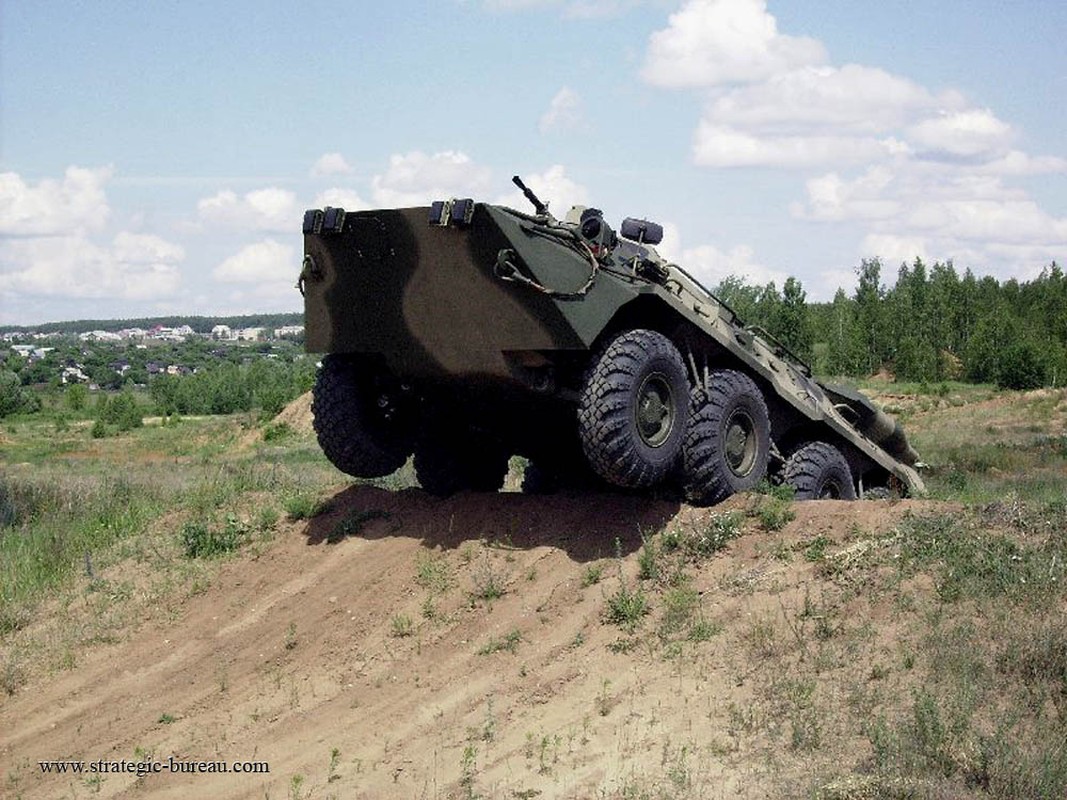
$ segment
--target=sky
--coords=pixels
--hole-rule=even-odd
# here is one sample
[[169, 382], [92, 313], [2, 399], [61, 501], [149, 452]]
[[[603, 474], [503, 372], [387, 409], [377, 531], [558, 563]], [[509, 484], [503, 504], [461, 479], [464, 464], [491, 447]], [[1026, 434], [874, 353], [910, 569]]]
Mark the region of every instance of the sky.
[[1056, 1], [748, 0], [459, 0], [332, 3], [6, 0], [0, 4], [0, 324], [24, 325], [73, 319], [298, 311], [303, 210], [332, 204], [351, 210], [419, 205], [456, 195], [529, 209], [509, 180], [519, 173], [560, 218], [574, 204], [597, 206], [616, 227], [626, 215], [652, 219], [667, 229], [660, 251], [712, 286], [731, 273], [759, 285], [797, 277], [813, 302], [854, 290], [860, 260], [879, 256], [887, 284], [903, 261], [949, 261], [980, 276], [1031, 280], [1053, 261], [1067, 262], [1067, 3]]

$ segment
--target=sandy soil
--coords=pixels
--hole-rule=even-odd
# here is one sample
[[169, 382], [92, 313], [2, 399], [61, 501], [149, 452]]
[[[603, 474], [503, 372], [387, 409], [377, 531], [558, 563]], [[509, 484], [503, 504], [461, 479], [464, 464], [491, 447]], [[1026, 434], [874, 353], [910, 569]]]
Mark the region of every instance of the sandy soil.
[[[778, 756], [780, 744], [737, 735], [738, 710], [748, 707], [769, 682], [751, 642], [754, 620], [768, 620], [783, 642], [799, 606], [825, 590], [810, 561], [773, 557], [774, 550], [797, 549], [818, 536], [842, 544], [858, 526], [871, 533], [888, 529], [922, 501], [796, 504], [797, 518], [778, 534], [751, 531], [701, 566], [695, 577], [702, 613], [722, 632], [667, 659], [648, 632], [631, 647], [625, 632], [603, 620], [606, 599], [625, 581], [634, 586], [642, 533], [690, 525], [751, 501], [738, 497], [715, 509], [694, 509], [672, 502], [613, 495], [535, 497], [512, 493], [433, 499], [417, 489], [393, 493], [367, 487], [338, 487], [331, 512], [309, 522], [283, 523], [277, 539], [260, 555], [244, 554], [228, 562], [208, 589], [133, 627], [123, 641], [97, 646], [80, 656], [76, 669], [34, 677], [13, 696], [0, 699], [0, 795], [7, 797], [313, 798], [616, 797], [637, 786], [684, 785], [693, 797], [775, 797], [815, 769], [806, 756]], [[39, 760], [171, 762], [267, 762], [270, 774], [200, 773], [42, 775]], [[847, 769], [861, 752], [821, 752]], [[592, 584], [590, 567], [600, 566], [602, 578]]]

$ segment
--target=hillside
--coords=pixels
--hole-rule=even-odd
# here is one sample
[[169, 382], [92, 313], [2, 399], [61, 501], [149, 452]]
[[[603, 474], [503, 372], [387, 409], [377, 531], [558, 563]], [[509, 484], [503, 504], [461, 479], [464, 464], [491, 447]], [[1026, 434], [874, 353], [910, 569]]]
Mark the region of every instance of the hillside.
[[[1052, 797], [1067, 785], [1063, 711], [1067, 631], [1061, 615], [1067, 543], [1062, 493], [1043, 503], [1008, 490], [1000, 501], [927, 500], [789, 503], [771, 495], [745, 494], [709, 510], [623, 494], [528, 496], [514, 492], [435, 499], [416, 489], [335, 484], [320, 491], [326, 510], [282, 518], [234, 556], [176, 569], [174, 536], [188, 516], [180, 509], [154, 522], [143, 547], [130, 547], [46, 603], [30, 623], [4, 639], [4, 664], [22, 669], [0, 704], [0, 762], [4, 797], [435, 798], [709, 798]], [[270, 774], [42, 775], [39, 760], [266, 763]], [[1061, 443], [1067, 401], [1060, 393], [1047, 414], [1054, 449], [1042, 465], [1062, 478], [1067, 450]], [[226, 507], [233, 525], [251, 526], [271, 494], [257, 489]], [[959, 412], [948, 403], [915, 414], [917, 430], [934, 430]], [[260, 459], [280, 456], [235, 431], [231, 450], [252, 449]], [[55, 654], [66, 627], [94, 632]], [[1014, 420], [1030, 400], [1020, 395], [1007, 412]], [[285, 411], [296, 428], [305, 412]]]

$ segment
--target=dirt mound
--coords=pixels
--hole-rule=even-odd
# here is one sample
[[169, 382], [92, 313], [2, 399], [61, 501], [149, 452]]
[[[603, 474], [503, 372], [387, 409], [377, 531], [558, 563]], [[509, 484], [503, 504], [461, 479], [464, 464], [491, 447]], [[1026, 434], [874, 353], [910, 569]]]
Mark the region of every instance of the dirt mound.
[[298, 433], [309, 435], [314, 432], [311, 408], [312, 396], [311, 392], [307, 392], [289, 403], [274, 419], [274, 423], [285, 423]]
[[[749, 497], [737, 497], [712, 510], [624, 495], [535, 497], [506, 493], [435, 499], [418, 490], [395, 492], [352, 486], [335, 493], [330, 512], [305, 523], [286, 523], [269, 549], [229, 561], [209, 588], [172, 609], [168, 619], [147, 622], [122, 642], [102, 645], [80, 658], [77, 669], [38, 679], [0, 703], [0, 755], [13, 796], [32, 798], [96, 792], [103, 797], [334, 797], [391, 798], [656, 796], [653, 791], [716, 786], [715, 796], [780, 796], [778, 790], [815, 769], [809, 754], [743, 738], [736, 731], [764, 685], [759, 652], [790, 645], [802, 611], [830, 590], [813, 562], [792, 555], [812, 546], [849, 548], [859, 529], [871, 537], [890, 528], [907, 512], [932, 506], [918, 501], [795, 504], [796, 519], [775, 535], [757, 530]], [[694, 570], [690, 587], [703, 634], [671, 638], [669, 589], [632, 631], [610, 621], [609, 609], [622, 592], [634, 592], [647, 560], [646, 537], [653, 531], [711, 530], [731, 511], [747, 520], [743, 535]], [[43, 775], [37, 762], [52, 759], [163, 764], [164, 772]], [[269, 763], [269, 774], [235, 774], [234, 764]], [[820, 758], [855, 760], [855, 753], [820, 753]], [[283, 413], [298, 421], [302, 400]]]

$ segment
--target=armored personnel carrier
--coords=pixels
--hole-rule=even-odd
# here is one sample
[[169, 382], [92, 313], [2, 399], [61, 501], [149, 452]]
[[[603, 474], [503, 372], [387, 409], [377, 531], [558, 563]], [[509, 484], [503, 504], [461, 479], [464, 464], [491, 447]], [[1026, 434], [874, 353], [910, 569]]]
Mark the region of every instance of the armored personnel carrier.
[[533, 214], [468, 199], [446, 199], [425, 207], [351, 212], [329, 207], [304, 213], [304, 260], [298, 285], [305, 299], [306, 350], [324, 355], [313, 393], [314, 424], [320, 445], [334, 466], [355, 477], [374, 478], [394, 472], [413, 455], [417, 477], [426, 490], [442, 496], [463, 490], [494, 491], [501, 487], [513, 453], [529, 459], [528, 483], [559, 486], [592, 479], [627, 488], [675, 487], [693, 503], [714, 504], [767, 478], [791, 484], [798, 498], [854, 498], [872, 491], [923, 492], [915, 455], [898, 424], [856, 391], [816, 382], [810, 369], [769, 333], [749, 327], [682, 268], [660, 257], [661, 225], [627, 217], [616, 232], [597, 209], [575, 207], [561, 221], [516, 177], [514, 181], [533, 205]]

